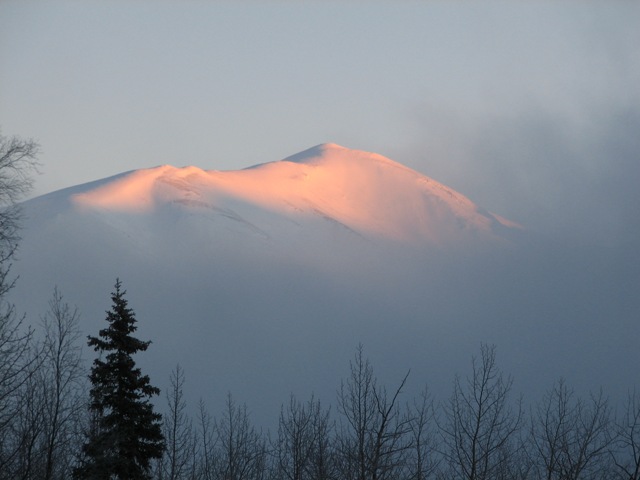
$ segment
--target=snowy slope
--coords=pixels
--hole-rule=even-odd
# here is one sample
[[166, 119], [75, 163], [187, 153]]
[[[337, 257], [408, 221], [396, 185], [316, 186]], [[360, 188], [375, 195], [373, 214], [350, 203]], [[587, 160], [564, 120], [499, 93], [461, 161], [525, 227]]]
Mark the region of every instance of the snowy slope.
[[[289, 264], [329, 275], [343, 272], [368, 277], [367, 268], [380, 268], [380, 258], [412, 256], [412, 252], [439, 256], [483, 251], [488, 248], [509, 246], [519, 227], [481, 209], [464, 196], [425, 176], [379, 155], [326, 144], [317, 146], [283, 160], [262, 164], [239, 171], [204, 171], [194, 166], [178, 168], [167, 165], [149, 169], [127, 172], [113, 177], [51, 193], [24, 203], [26, 221], [23, 251], [36, 252], [57, 249], [56, 256], [67, 259], [64, 274], [70, 274], [76, 259], [85, 259], [78, 263], [106, 276], [123, 275], [133, 265], [140, 264], [153, 269], [162, 261], [193, 272], [223, 260], [251, 267], [265, 263]], [[53, 283], [60, 263], [47, 260], [34, 266], [33, 270], [52, 269], [48, 280]], [[20, 267], [27, 274], [37, 255], [30, 253]]]
[[[498, 238], [506, 230], [516, 226], [480, 209], [464, 196], [427, 177], [379, 155], [347, 149], [333, 144], [325, 144], [307, 150], [284, 160], [260, 165], [245, 170], [228, 172], [204, 171], [195, 167], [178, 168], [167, 166], [132, 172], [119, 176], [96, 187], [92, 185], [68, 198], [78, 212], [124, 213], [134, 216], [145, 214], [165, 214], [178, 211], [215, 221], [227, 220], [227, 227], [267, 238], [291, 235], [297, 227], [321, 220], [324, 227], [341, 227], [346, 232], [372, 239], [382, 239], [417, 245], [443, 245], [473, 236]], [[274, 226], [274, 217], [280, 217]]]

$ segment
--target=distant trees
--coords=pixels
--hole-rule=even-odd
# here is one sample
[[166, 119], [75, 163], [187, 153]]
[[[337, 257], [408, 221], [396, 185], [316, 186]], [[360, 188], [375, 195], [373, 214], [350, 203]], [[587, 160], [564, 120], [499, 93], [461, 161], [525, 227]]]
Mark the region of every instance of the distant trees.
[[154, 411], [150, 398], [159, 394], [159, 389], [151, 385], [149, 377], [136, 367], [133, 355], [148, 348], [150, 342], [137, 339], [132, 335], [137, 329], [134, 312], [129, 307], [119, 279], [111, 296], [112, 308], [107, 313], [108, 326], [100, 331], [98, 337], [89, 336], [88, 345], [106, 357], [95, 359], [89, 377], [92, 385], [90, 392], [90, 411], [92, 418], [86, 441], [82, 449], [83, 457], [74, 471], [74, 477], [78, 479], [111, 479], [123, 480], [150, 479], [151, 460], [161, 458], [164, 446], [161, 421], [162, 416]]
[[370, 480], [397, 479], [416, 480], [479, 479], [586, 480], [640, 480], [640, 404], [637, 393], [630, 394], [625, 408], [616, 416], [602, 393], [580, 399], [561, 379], [532, 406], [526, 419], [521, 399], [511, 397], [512, 380], [498, 369], [495, 346], [482, 345], [467, 377], [455, 377], [452, 394], [442, 403], [435, 403], [427, 389], [416, 399], [405, 399], [403, 390], [408, 380], [408, 373], [388, 392], [359, 346], [337, 393], [335, 417], [313, 397], [303, 403], [292, 395], [281, 409], [274, 436], [253, 426], [247, 406], [236, 402], [229, 393], [220, 416], [211, 416], [201, 399], [194, 422], [184, 392], [186, 374], [178, 365], [169, 377], [164, 417], [154, 412], [149, 400], [159, 392], [132, 362], [131, 355], [150, 345], [132, 337], [136, 322], [117, 281], [107, 326], [88, 342], [101, 354], [91, 369], [90, 408], [86, 416], [78, 406], [86, 403], [77, 327], [78, 313], [55, 291], [41, 324], [43, 336], [39, 342], [29, 341], [22, 361], [30, 367], [12, 396], [0, 404], [10, 414], [0, 431], [0, 480], [67, 480], [72, 472], [75, 479], [236, 480]]
[[585, 401], [572, 393], [561, 380], [536, 403], [531, 406], [531, 415], [526, 418], [521, 398], [511, 398], [512, 380], [498, 369], [495, 346], [481, 345], [479, 357], [472, 357], [471, 372], [464, 382], [456, 376], [452, 394], [445, 403], [436, 404], [426, 389], [417, 399], [401, 402], [407, 374], [389, 394], [377, 377], [361, 346], [357, 349], [347, 377], [337, 392], [337, 418], [332, 419], [330, 410], [313, 397], [304, 402], [292, 395], [282, 407], [274, 437], [253, 427], [246, 405], [235, 402], [230, 393], [218, 421], [210, 415], [201, 400], [196, 424], [192, 423], [182, 396], [183, 374], [179, 368], [172, 374], [165, 427], [167, 434], [167, 449], [154, 478], [161, 480], [170, 478], [196, 480], [366, 480], [381, 479], [432, 480], [466, 479], [597, 480], [640, 480], [640, 459], [638, 446], [640, 419], [638, 395], [631, 394], [624, 414], [615, 419], [604, 395], [596, 394]]

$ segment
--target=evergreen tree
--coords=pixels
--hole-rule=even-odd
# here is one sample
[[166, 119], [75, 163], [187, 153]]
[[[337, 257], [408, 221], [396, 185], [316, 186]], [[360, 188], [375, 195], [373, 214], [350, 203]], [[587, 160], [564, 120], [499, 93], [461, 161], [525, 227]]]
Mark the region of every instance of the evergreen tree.
[[90, 411], [92, 420], [86, 443], [83, 447], [83, 459], [73, 473], [76, 479], [133, 480], [150, 478], [151, 459], [162, 457], [164, 442], [161, 425], [161, 414], [155, 413], [149, 398], [159, 394], [159, 389], [151, 385], [148, 375], [142, 375], [132, 357], [135, 353], [146, 350], [151, 342], [138, 340], [131, 335], [137, 329], [135, 315], [124, 296], [127, 292], [121, 289], [121, 281], [117, 280], [112, 298], [112, 308], [107, 314], [108, 327], [99, 331], [99, 337], [89, 336], [88, 345], [94, 348], [101, 355], [94, 361], [89, 378], [92, 384], [90, 392]]

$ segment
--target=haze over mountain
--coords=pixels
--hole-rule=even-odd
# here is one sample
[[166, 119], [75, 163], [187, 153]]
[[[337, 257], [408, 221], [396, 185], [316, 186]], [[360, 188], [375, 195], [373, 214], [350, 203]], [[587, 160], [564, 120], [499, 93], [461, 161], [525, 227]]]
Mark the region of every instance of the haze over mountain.
[[516, 376], [516, 386], [530, 393], [542, 391], [561, 375], [583, 388], [607, 387], [618, 393], [633, 385], [632, 375], [619, 365], [640, 359], [633, 337], [640, 333], [633, 315], [638, 301], [622, 292], [612, 295], [618, 284], [607, 272], [628, 272], [630, 289], [638, 283], [632, 268], [612, 256], [602, 263], [585, 262], [590, 253], [546, 243], [521, 226], [483, 209], [458, 192], [380, 155], [325, 143], [282, 160], [235, 171], [204, 171], [196, 167], [165, 166], [129, 172], [44, 195], [23, 203], [26, 219], [19, 257], [13, 271], [21, 276], [11, 298], [33, 323], [43, 312], [56, 284], [68, 300], [81, 308], [83, 333], [94, 334], [102, 325], [114, 280], [121, 277], [139, 322], [139, 336], [154, 343], [141, 361], [157, 385], [164, 387], [176, 362], [185, 368], [191, 402], [201, 396], [217, 406], [229, 390], [264, 422], [274, 418], [291, 391], [304, 398], [313, 392], [329, 404], [357, 344], [362, 342], [383, 381], [394, 383], [411, 367], [413, 388], [419, 390], [426, 381], [445, 397], [454, 371], [465, 372], [481, 341], [497, 344], [500, 364]]

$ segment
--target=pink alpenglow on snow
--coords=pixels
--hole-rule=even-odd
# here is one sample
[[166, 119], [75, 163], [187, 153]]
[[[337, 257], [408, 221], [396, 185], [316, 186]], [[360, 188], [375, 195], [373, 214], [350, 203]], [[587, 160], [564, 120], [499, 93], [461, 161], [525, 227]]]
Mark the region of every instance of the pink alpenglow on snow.
[[322, 144], [279, 161], [261, 164], [238, 171], [205, 171], [195, 167], [178, 168], [167, 165], [128, 173], [72, 196], [72, 203], [81, 208], [124, 213], [149, 213], [168, 208], [180, 208], [206, 215], [221, 215], [253, 226], [271, 236], [265, 212], [279, 216], [298, 226], [316, 221], [342, 227], [365, 238], [377, 238], [409, 244], [443, 245], [469, 238], [501, 238], [503, 232], [520, 228], [516, 224], [481, 209], [466, 197], [430, 178], [378, 154], [345, 148], [334, 144]]

